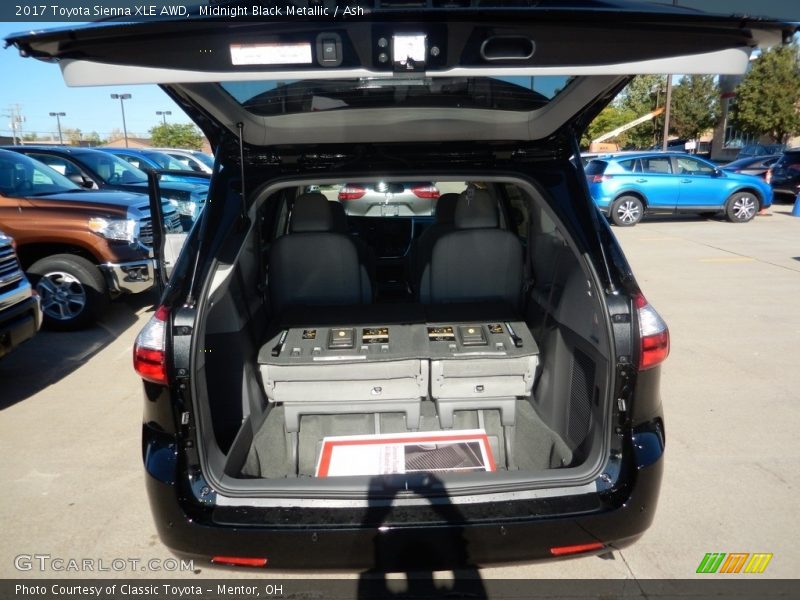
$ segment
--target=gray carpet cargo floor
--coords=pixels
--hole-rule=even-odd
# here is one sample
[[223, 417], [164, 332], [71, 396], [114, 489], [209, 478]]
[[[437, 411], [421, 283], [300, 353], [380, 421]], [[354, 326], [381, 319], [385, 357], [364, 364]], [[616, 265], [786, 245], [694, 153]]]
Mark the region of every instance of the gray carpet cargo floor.
[[[406, 431], [404, 414], [308, 415], [302, 417], [298, 439], [298, 476], [313, 477], [323, 438], [329, 436], [400, 433]], [[512, 429], [512, 464], [519, 470], [537, 471], [562, 467], [571, 463], [572, 454], [566, 443], [541, 420], [529, 401], [519, 400], [516, 407], [516, 422]], [[284, 427], [283, 407], [272, 406], [271, 411], [255, 436], [242, 470], [242, 476], [270, 479], [292, 477], [294, 472], [291, 448], [292, 442]], [[499, 412], [495, 410], [483, 410], [483, 427], [480, 427], [478, 411], [459, 411], [455, 413], [454, 429], [464, 430], [481, 428], [486, 431], [498, 469], [504, 469], [506, 464], [504, 431], [501, 425]], [[438, 431], [440, 428], [434, 402], [424, 400], [419, 431]]]

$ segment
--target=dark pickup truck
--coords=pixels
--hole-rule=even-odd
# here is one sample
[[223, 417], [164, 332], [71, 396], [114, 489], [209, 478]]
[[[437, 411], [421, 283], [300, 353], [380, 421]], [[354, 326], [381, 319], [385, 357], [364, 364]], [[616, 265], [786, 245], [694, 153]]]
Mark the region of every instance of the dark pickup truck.
[[21, 268], [14, 249], [13, 240], [0, 230], [0, 359], [17, 346], [33, 337], [40, 327], [42, 318], [38, 295], [33, 291]]
[[[124, 293], [141, 293], [154, 285], [154, 271], [151, 257], [153, 236], [148, 197], [143, 194], [115, 191], [87, 191], [45, 165], [18, 153], [0, 150], [0, 228], [15, 239], [20, 263], [40, 296], [45, 326], [53, 329], [72, 330], [89, 325], [100, 315], [108, 300]], [[165, 225], [168, 232], [182, 232], [180, 215], [168, 201], [163, 203]]]

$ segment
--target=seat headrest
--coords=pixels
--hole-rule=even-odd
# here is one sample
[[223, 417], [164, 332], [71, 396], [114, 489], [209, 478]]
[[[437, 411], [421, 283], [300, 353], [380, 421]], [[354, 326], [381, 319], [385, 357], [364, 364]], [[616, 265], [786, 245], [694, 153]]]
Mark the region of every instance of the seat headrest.
[[441, 195], [436, 204], [436, 223], [441, 224], [446, 224], [450, 225], [454, 223], [456, 207], [460, 196], [458, 193], [447, 193], [442, 195]]
[[454, 222], [457, 229], [497, 228], [499, 224], [499, 218], [496, 201], [487, 191], [470, 188], [460, 195], [456, 208]]
[[329, 207], [332, 213], [332, 224], [333, 222], [332, 231], [339, 233], [348, 234], [349, 230], [348, 231], [347, 215], [343, 204], [337, 200], [329, 200]]
[[322, 194], [318, 192], [313, 192], [309, 193], [305, 193], [296, 198], [293, 207], [290, 229], [291, 233], [316, 232], [328, 232], [332, 230], [333, 226], [333, 215], [327, 198]]

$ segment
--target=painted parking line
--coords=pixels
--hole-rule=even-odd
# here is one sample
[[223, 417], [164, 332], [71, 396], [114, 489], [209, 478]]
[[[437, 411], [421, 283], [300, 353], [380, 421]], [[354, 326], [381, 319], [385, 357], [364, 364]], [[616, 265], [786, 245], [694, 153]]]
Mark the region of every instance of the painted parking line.
[[656, 237], [643, 237], [639, 238], [639, 241], [675, 241], [681, 239], [677, 237], [671, 236], [660, 236]]
[[756, 259], [748, 257], [715, 257], [711, 258], [705, 258], [699, 259], [699, 262], [716, 263], [734, 263], [751, 262], [755, 262]]

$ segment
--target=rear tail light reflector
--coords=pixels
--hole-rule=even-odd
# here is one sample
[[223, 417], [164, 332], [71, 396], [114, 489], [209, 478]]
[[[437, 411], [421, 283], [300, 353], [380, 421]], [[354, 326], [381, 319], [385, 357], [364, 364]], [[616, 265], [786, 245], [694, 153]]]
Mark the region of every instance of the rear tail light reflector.
[[266, 558], [232, 557], [228, 556], [216, 556], [212, 558], [212, 563], [217, 564], [231, 566], [264, 567], [268, 564], [268, 559]]
[[637, 293], [634, 297], [634, 303], [638, 313], [638, 317], [640, 333], [640, 346], [638, 366], [639, 370], [645, 370], [659, 365], [668, 357], [670, 348], [670, 340], [668, 327], [656, 310], [649, 304], [644, 296]]
[[135, 342], [133, 355], [134, 369], [145, 380], [164, 385], [168, 384], [166, 369], [166, 328], [168, 316], [168, 308], [160, 306], [138, 335]]
[[612, 179], [612, 175], [591, 175], [593, 176], [589, 176], [590, 183], [600, 183], [604, 181], [607, 181]]
[[554, 547], [550, 548], [550, 553], [554, 556], [563, 556], [583, 553], [602, 549], [604, 548], [604, 544], [600, 542], [595, 542], [593, 543], [575, 545]]
[[360, 186], [346, 185], [340, 189], [338, 196], [339, 201], [348, 200], [356, 200], [362, 198], [366, 193], [366, 189]]
[[773, 171], [772, 168], [769, 168], [766, 173], [765, 178], [766, 183], [770, 183], [772, 179], [773, 175]]
[[426, 186], [416, 186], [411, 189], [412, 193], [419, 198], [424, 199], [438, 199], [440, 196], [440, 192], [436, 187], [432, 185]]

